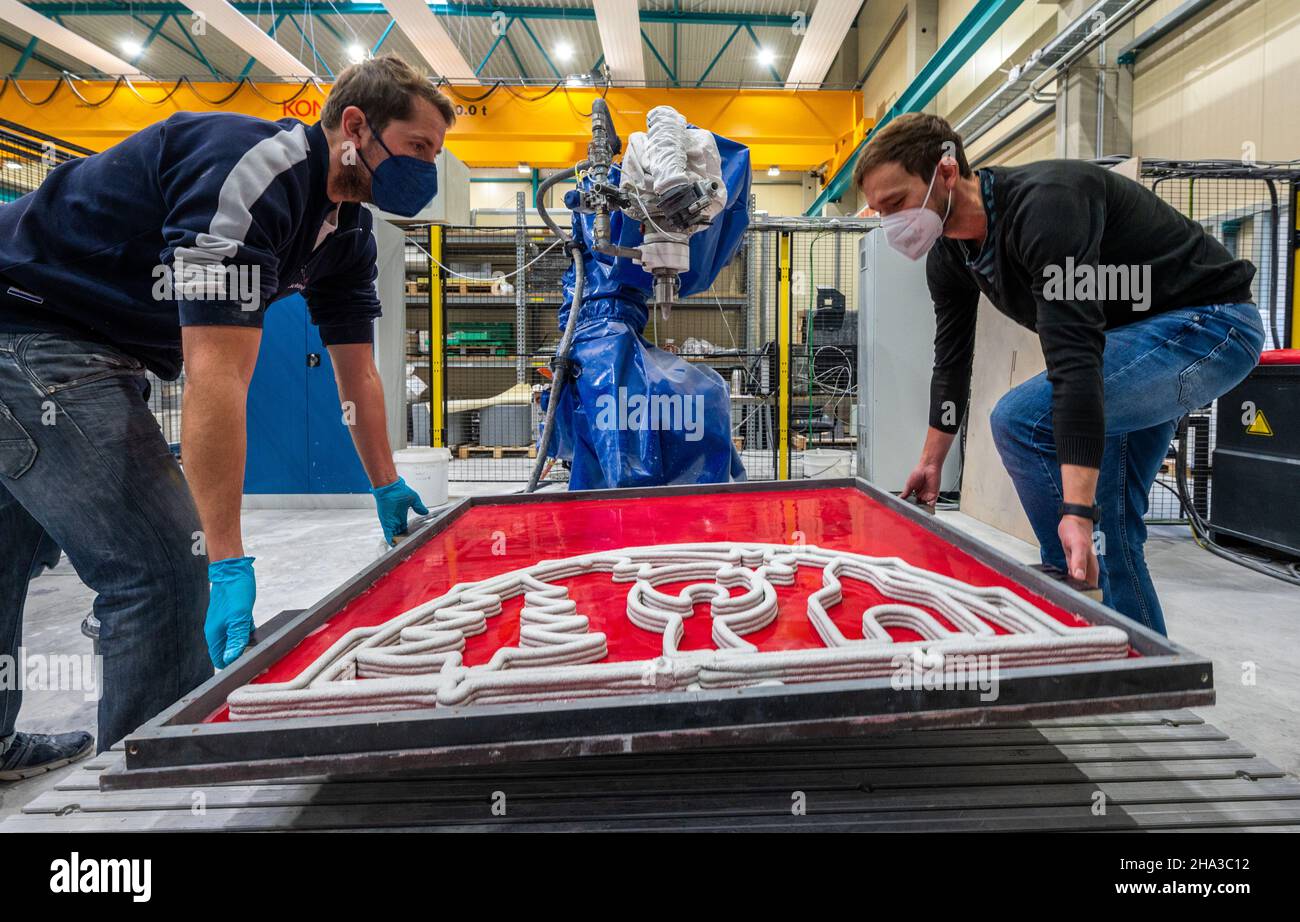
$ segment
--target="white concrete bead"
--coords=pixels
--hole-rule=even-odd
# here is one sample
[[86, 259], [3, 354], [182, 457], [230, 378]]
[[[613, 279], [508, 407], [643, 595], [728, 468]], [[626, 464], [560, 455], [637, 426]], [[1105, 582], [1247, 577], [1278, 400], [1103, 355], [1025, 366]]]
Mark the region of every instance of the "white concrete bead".
[[[893, 676], [901, 667], [951, 673], [974, 661], [1012, 668], [1126, 657], [1127, 633], [1111, 626], [1069, 627], [1003, 587], [976, 587], [913, 566], [898, 558], [879, 558], [812, 546], [725, 542], [623, 548], [538, 563], [472, 583], [463, 584], [380, 625], [349, 631], [299, 675], [286, 682], [245, 685], [228, 697], [232, 719], [259, 719], [575, 698]], [[624, 612], [633, 626], [663, 635], [662, 656], [652, 661], [609, 663], [606, 635], [590, 632], [590, 619], [579, 611], [560, 581], [603, 571], [616, 583], [630, 583]], [[793, 585], [799, 566], [822, 571], [822, 586], [807, 597], [805, 615], [825, 646], [808, 650], [760, 651], [744, 637], [771, 625], [779, 615], [776, 585]], [[488, 619], [500, 614], [504, 602], [522, 595], [519, 646], [497, 649], [486, 664], [466, 668], [461, 657], [467, 637], [485, 633]], [[862, 581], [894, 601], [873, 606], [861, 615], [862, 638], [845, 638], [828, 611], [843, 601], [843, 580]], [[685, 621], [700, 603], [709, 603], [714, 650], [679, 651]], [[911, 629], [922, 640], [894, 643], [889, 628]], [[677, 582], [689, 583], [674, 596], [656, 587]], [[956, 629], [952, 631], [919, 605], [938, 612]]]

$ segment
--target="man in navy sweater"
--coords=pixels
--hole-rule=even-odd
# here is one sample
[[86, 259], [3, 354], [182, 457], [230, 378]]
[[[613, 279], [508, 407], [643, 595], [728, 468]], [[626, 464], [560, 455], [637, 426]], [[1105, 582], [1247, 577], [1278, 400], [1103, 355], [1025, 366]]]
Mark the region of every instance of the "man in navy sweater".
[[[405, 532], [408, 511], [426, 512], [418, 496], [396, 476], [386, 432], [384, 399], [373, 358], [373, 320], [381, 313], [374, 286], [376, 251], [367, 204], [413, 216], [436, 194], [435, 159], [455, 118], [453, 105], [426, 79], [395, 57], [358, 63], [340, 75], [315, 126], [221, 113], [173, 115], [99, 154], [58, 166], [38, 190], [0, 209], [0, 657], [18, 654], [28, 578], [41, 545], [62, 546], [81, 579], [98, 594], [93, 609], [102, 626], [98, 748], [105, 749], [240, 656], [253, 628], [254, 571], [241, 543], [240, 509], [245, 453], [245, 405], [267, 305], [294, 290], [301, 291], [333, 361], [341, 399], [354, 407], [353, 441], [370, 480], [386, 538]], [[22, 692], [10, 682], [0, 690], [0, 781], [27, 777], [89, 753], [91, 740], [85, 732], [44, 735], [14, 731]], [[181, 473], [148, 407], [145, 369], [174, 380], [185, 367]]]

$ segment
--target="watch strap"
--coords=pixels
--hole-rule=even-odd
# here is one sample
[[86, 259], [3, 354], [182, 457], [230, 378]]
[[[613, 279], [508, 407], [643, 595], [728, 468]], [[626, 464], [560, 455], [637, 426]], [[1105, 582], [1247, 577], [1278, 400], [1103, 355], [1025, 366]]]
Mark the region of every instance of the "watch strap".
[[1083, 517], [1089, 519], [1095, 523], [1101, 522], [1101, 512], [1100, 507], [1094, 504], [1090, 505], [1062, 502], [1058, 511], [1058, 515], [1063, 517], [1067, 515]]

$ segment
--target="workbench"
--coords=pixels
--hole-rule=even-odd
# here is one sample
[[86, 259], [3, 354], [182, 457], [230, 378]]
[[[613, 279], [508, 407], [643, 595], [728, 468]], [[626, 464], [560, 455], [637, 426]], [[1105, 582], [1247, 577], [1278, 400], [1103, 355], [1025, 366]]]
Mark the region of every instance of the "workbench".
[[[541, 831], [643, 830], [1010, 831], [1300, 830], [1300, 783], [1193, 713], [1187, 710], [1055, 719], [1019, 724], [960, 729], [910, 730], [790, 743], [423, 770], [399, 775], [300, 779], [101, 792], [98, 776], [124, 762], [120, 748], [93, 758], [0, 826], [1, 832], [353, 830], [488, 831], [506, 829]], [[794, 815], [797, 791], [805, 796], [806, 815]], [[493, 815], [503, 794], [506, 816]]]

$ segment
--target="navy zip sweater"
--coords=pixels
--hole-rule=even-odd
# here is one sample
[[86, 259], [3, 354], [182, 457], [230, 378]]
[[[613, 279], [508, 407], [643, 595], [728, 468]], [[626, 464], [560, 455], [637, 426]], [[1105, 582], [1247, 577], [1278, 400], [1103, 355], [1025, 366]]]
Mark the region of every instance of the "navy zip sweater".
[[337, 229], [316, 246], [324, 222], [337, 206], [327, 198], [328, 149], [323, 129], [290, 119], [271, 121], [230, 113], [178, 113], [95, 155], [58, 165], [37, 190], [0, 208], [0, 332], [56, 332], [107, 343], [135, 356], [164, 379], [176, 379], [181, 368], [180, 327], [188, 325], [261, 326], [268, 305], [292, 291], [302, 291], [325, 345], [372, 342], [374, 318], [381, 313], [374, 284], [377, 271], [371, 214], [353, 202], [338, 207]]

